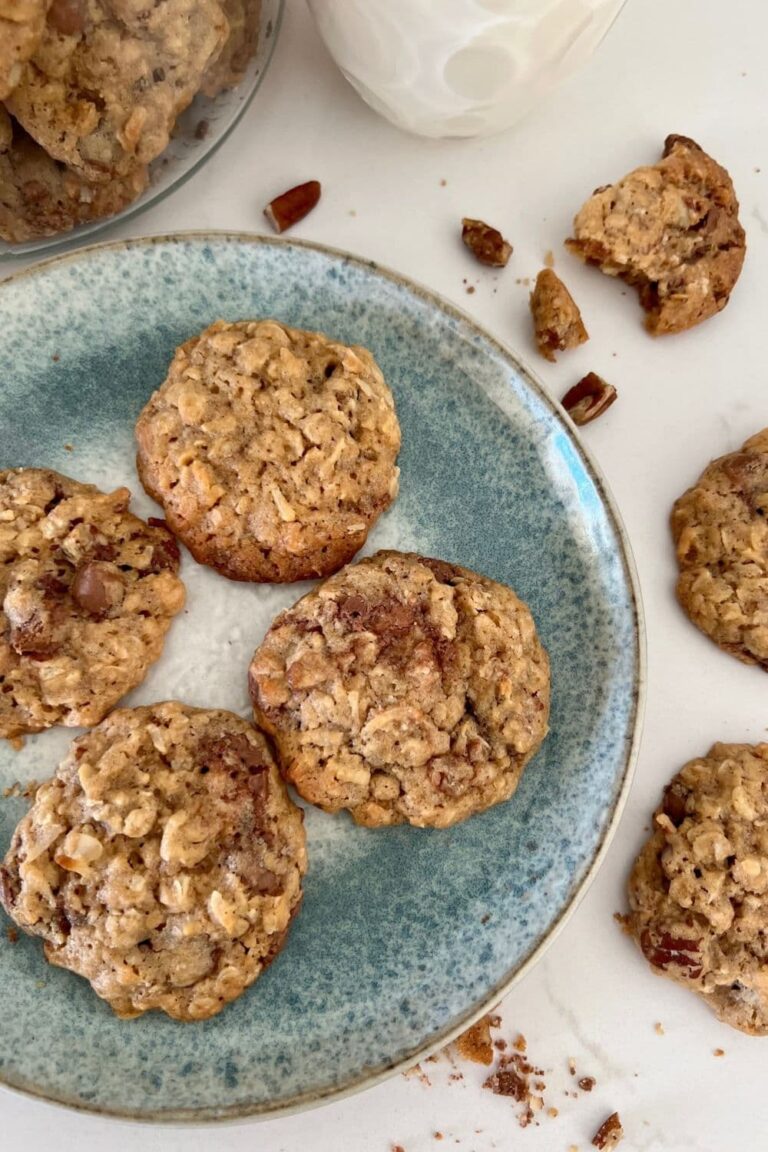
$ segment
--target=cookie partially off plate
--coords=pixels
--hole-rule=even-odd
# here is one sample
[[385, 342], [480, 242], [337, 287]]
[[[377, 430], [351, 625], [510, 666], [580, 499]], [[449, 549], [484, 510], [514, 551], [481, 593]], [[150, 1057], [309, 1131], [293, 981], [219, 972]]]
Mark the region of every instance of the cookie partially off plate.
[[[0, 285], [0, 463], [49, 467], [105, 489], [128, 485], [138, 516], [158, 515], [135, 476], [135, 418], [165, 375], [175, 348], [215, 320], [270, 317], [371, 349], [395, 397], [403, 437], [400, 496], [371, 532], [365, 552], [386, 548], [436, 556], [512, 586], [530, 608], [552, 665], [551, 731], [511, 800], [446, 830], [357, 828], [345, 813], [306, 812], [309, 863], [303, 906], [285, 949], [253, 988], [209, 1022], [180, 1024], [153, 1012], [129, 1023], [118, 1020], [77, 975], [47, 966], [38, 940], [7, 936], [9, 921], [0, 916], [0, 1083], [78, 1108], [149, 1120], [204, 1120], [287, 1111], [362, 1087], [411, 1064], [461, 1031], [532, 965], [574, 906], [601, 859], [628, 789], [642, 706], [643, 645], [638, 596], [624, 533], [604, 484], [565, 417], [513, 355], [454, 308], [393, 274], [323, 248], [250, 236], [188, 235], [101, 246], [43, 264]], [[167, 699], [249, 715], [247, 664], [273, 618], [312, 586], [234, 584], [183, 555], [187, 603], [146, 681], [123, 702], [129, 706]], [[74, 733], [57, 729], [28, 739], [22, 751], [0, 748], [0, 791], [51, 776]], [[28, 804], [20, 795], [0, 799], [0, 855]]]

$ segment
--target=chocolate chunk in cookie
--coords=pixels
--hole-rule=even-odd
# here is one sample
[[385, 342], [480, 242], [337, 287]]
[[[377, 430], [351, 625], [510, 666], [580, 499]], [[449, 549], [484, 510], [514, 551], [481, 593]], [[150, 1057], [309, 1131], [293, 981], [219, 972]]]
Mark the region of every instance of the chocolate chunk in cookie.
[[235, 323], [218, 322], [177, 350], [165, 382], [145, 406], [136, 425], [139, 474], [147, 492], [163, 505], [169, 525], [199, 561], [236, 580], [284, 582], [327, 575], [347, 563], [362, 546], [371, 527], [397, 494], [400, 433], [392, 396], [372, 355], [364, 348], [344, 346], [321, 335], [285, 327], [271, 320]]
[[208, 67], [224, 46], [229, 27], [217, 0], [165, 0], [161, 3], [146, 3], [142, 0], [54, 0], [42, 37], [8, 100], [9, 111], [50, 156], [74, 169], [91, 182], [104, 182], [155, 159], [167, 146], [176, 117], [187, 107], [200, 87]]
[[556, 352], [578, 347], [589, 339], [578, 307], [564, 284], [553, 270], [545, 268], [538, 274], [533, 292], [530, 297], [530, 305], [538, 350], [547, 360], [556, 361]]
[[92, 731], [77, 739], [53, 778], [39, 787], [32, 807], [18, 826], [0, 872], [0, 900], [18, 927], [43, 938], [48, 961], [84, 976], [120, 1017], [128, 1018], [156, 1008], [179, 1020], [200, 1020], [213, 1016], [250, 986], [281, 948], [301, 900], [301, 878], [307, 867], [303, 815], [288, 797], [264, 736], [230, 712], [195, 709], [174, 702], [116, 711]]
[[0, 237], [10, 243], [22, 243], [36, 238], [65, 232], [79, 225], [117, 213], [137, 198], [147, 188], [148, 172], [144, 165], [130, 168], [107, 184], [91, 183], [74, 170], [54, 160], [17, 125], [0, 105]]
[[124, 487], [110, 494], [45, 469], [18, 469], [0, 473], [0, 737], [10, 738], [61, 724], [71, 727], [98, 723], [123, 695], [141, 683], [150, 665], [159, 658], [171, 620], [184, 606], [184, 588], [178, 576], [179, 551], [167, 528], [147, 524], [127, 511], [131, 494]]
[[332, 576], [275, 621], [251, 663], [249, 682], [257, 720], [275, 739], [283, 773], [305, 799], [330, 812], [348, 808], [356, 822], [372, 827], [407, 822], [419, 826], [446, 827], [512, 796], [525, 766], [546, 736], [549, 706], [549, 667], [529, 610], [509, 588], [457, 566], [407, 553], [381, 552]]
[[768, 1034], [768, 745], [715, 744], [704, 758], [691, 761], [672, 779], [654, 816], [654, 832], [636, 860], [629, 882], [630, 912], [624, 922], [654, 970], [697, 992], [725, 1023], [752, 1034]]
[[677, 584], [677, 598], [693, 623], [725, 650], [746, 663], [756, 663], [768, 671], [768, 460], [768, 428], [748, 440], [740, 450], [711, 462], [695, 485], [676, 501], [670, 519], [680, 572]]
[[638, 290], [641, 304], [647, 313], [646, 326], [654, 334], [682, 332], [724, 309], [740, 274], [745, 254], [745, 234], [738, 218], [739, 206], [729, 174], [694, 142], [684, 136], [668, 136], [662, 160], [654, 166], [638, 168], [616, 184], [598, 189], [575, 216], [573, 237], [565, 242], [571, 251], [609, 275], [619, 276]]

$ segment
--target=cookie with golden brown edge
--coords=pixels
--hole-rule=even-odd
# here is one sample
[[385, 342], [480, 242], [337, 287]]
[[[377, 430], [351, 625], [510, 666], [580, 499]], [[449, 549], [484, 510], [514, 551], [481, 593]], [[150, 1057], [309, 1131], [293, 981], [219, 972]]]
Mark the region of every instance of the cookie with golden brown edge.
[[357, 823], [374, 827], [407, 822], [419, 826], [446, 827], [511, 797], [524, 769], [546, 736], [549, 707], [549, 665], [530, 612], [510, 588], [458, 566], [412, 554], [384, 551], [348, 567], [320, 585], [276, 619], [253, 658], [248, 676], [257, 721], [275, 740], [282, 771], [304, 799], [331, 812], [347, 808]]
[[96, 724], [129, 691], [141, 683], [150, 665], [159, 658], [171, 620], [184, 606], [184, 587], [178, 576], [179, 554], [176, 542], [161, 521], [148, 524], [129, 512], [130, 492], [125, 487], [108, 494], [47, 469], [17, 469], [0, 473], [0, 737], [10, 738], [57, 725], [75, 726]]
[[365, 348], [349, 347], [324, 336], [267, 321], [217, 322], [177, 350], [165, 381], [143, 409], [136, 426], [138, 471], [145, 488], [164, 508], [169, 525], [197, 559], [235, 580], [287, 582], [327, 575], [348, 562], [363, 545], [372, 525], [396, 497], [399, 471], [396, 464], [401, 438], [392, 395], [372, 355]]
[[85, 977], [121, 1018], [135, 1017], [156, 1008], [179, 1020], [200, 1020], [213, 1016], [250, 986], [280, 950], [301, 900], [301, 880], [307, 865], [302, 812], [290, 801], [264, 736], [231, 712], [197, 709], [172, 702], [116, 711], [75, 742], [53, 778], [38, 788], [32, 807], [17, 827], [0, 873], [0, 899], [16, 925], [43, 939], [47, 960]]
[[738, 217], [739, 205], [729, 173], [691, 139], [673, 134], [666, 139], [662, 160], [655, 165], [638, 168], [614, 185], [599, 188], [577, 214], [567, 247], [584, 261], [598, 266], [603, 273], [620, 277], [638, 290], [648, 330], [655, 334], [682, 332], [724, 309], [742, 269], [746, 247], [745, 234]]
[[680, 572], [677, 583], [677, 598], [693, 623], [723, 649], [743, 661], [768, 669], [768, 468], [768, 428], [747, 440], [741, 449], [711, 462], [694, 486], [676, 501], [670, 518]]
[[665, 789], [662, 802], [654, 815], [654, 831], [635, 862], [629, 882], [630, 913], [623, 921], [654, 970], [697, 993], [726, 1024], [755, 1035], [768, 1035], [768, 745], [715, 744], [705, 757], [688, 762]]

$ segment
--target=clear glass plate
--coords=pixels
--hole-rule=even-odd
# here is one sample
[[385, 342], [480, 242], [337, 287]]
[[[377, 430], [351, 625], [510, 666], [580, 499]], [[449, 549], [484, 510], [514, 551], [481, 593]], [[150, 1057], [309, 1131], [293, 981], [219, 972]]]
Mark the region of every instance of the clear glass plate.
[[236, 88], [221, 93], [212, 99], [200, 93], [178, 120], [169, 146], [150, 166], [150, 185], [141, 196], [121, 212], [109, 217], [93, 221], [61, 234], [39, 238], [20, 244], [10, 244], [0, 241], [0, 263], [26, 255], [46, 253], [91, 241], [117, 223], [130, 219], [164, 198], [191, 177], [221, 145], [242, 117], [266, 74], [278, 36], [285, 0], [262, 0], [261, 9], [262, 27], [257, 51], [242, 81]]

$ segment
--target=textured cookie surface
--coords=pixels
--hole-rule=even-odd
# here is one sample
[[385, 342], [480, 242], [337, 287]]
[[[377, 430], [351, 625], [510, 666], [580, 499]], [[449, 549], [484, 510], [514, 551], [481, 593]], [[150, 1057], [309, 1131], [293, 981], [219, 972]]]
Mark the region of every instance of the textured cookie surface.
[[163, 505], [170, 526], [198, 559], [234, 579], [281, 582], [326, 575], [350, 560], [363, 544], [371, 526], [397, 493], [400, 434], [391, 394], [373, 357], [365, 349], [338, 344], [318, 334], [291, 329], [272, 321], [215, 324], [177, 350], [167, 378], [142, 411], [137, 424], [139, 474], [147, 491]]
[[39, 787], [32, 808], [19, 824], [0, 872], [0, 896], [8, 913], [23, 929], [44, 939], [47, 960], [84, 976], [120, 1017], [132, 1017], [157, 1008], [182, 1021], [211, 1017], [250, 986], [281, 947], [299, 902], [306, 859], [302, 813], [289, 799], [263, 735], [229, 712], [195, 709], [173, 702], [142, 708], [118, 710], [90, 732], [76, 740], [53, 778]]
[[179, 554], [175, 540], [161, 523], [149, 525], [128, 512], [130, 493], [125, 487], [110, 494], [44, 469], [19, 469], [0, 473], [0, 737], [12, 737], [60, 724], [71, 726], [96, 724], [119, 699], [142, 681], [150, 664], [159, 658], [172, 617], [184, 607], [184, 588], [178, 576]]
[[768, 458], [768, 428], [746, 441], [741, 450], [711, 462], [695, 485], [676, 501], [670, 518], [680, 572], [677, 584], [678, 599], [691, 620], [721, 647], [746, 663], [757, 663], [768, 670]]
[[177, 116], [190, 103], [200, 86], [208, 65], [222, 49], [229, 28], [217, 0], [164, 0], [150, 5], [143, 0], [56, 0], [50, 11], [43, 36], [7, 103], [10, 111], [33, 138], [54, 158], [76, 169], [92, 181], [105, 180], [132, 167], [149, 163], [165, 149]]
[[276, 620], [252, 661], [249, 680], [257, 719], [275, 738], [284, 774], [305, 799], [329, 811], [348, 808], [356, 822], [374, 827], [407, 821], [418, 826], [447, 826], [512, 796], [524, 767], [546, 735], [549, 706], [549, 667], [529, 610], [509, 588], [446, 562], [395, 552], [381, 552], [329, 578]]
[[255, 54], [259, 43], [261, 14], [261, 0], [219, 0], [230, 28], [227, 39], [218, 57], [208, 68], [204, 79], [202, 91], [212, 99], [222, 91], [236, 86], [242, 79], [250, 61]]
[[45, 27], [46, 13], [51, 0], [0, 0], [0, 99], [5, 99], [21, 79], [24, 63], [33, 53], [42, 36]]
[[666, 788], [662, 803], [655, 813], [653, 833], [635, 862], [629, 884], [630, 913], [625, 922], [653, 968], [700, 994], [723, 1021], [748, 1033], [768, 1034], [768, 746], [715, 744], [706, 757], [689, 762]]
[[556, 358], [555, 352], [577, 347], [588, 339], [588, 334], [583, 322], [580, 311], [569, 291], [553, 270], [546, 268], [538, 274], [535, 286], [530, 298], [530, 306], [533, 319], [536, 343], [542, 356], [553, 362]]
[[137, 166], [106, 184], [92, 184], [75, 171], [54, 160], [17, 125], [13, 124], [4, 108], [0, 105], [0, 237], [10, 243], [21, 243], [40, 236], [45, 236], [67, 231], [76, 226], [117, 213], [138, 197], [148, 185], [147, 167]]
[[745, 253], [745, 234], [738, 218], [739, 206], [729, 174], [690, 139], [674, 135], [667, 138], [662, 160], [656, 165], [636, 169], [616, 184], [600, 189], [586, 202], [574, 220], [574, 236], [566, 243], [571, 251], [609, 275], [619, 276], [638, 289], [648, 328], [652, 333], [674, 333], [692, 327], [723, 309], [741, 272]]

